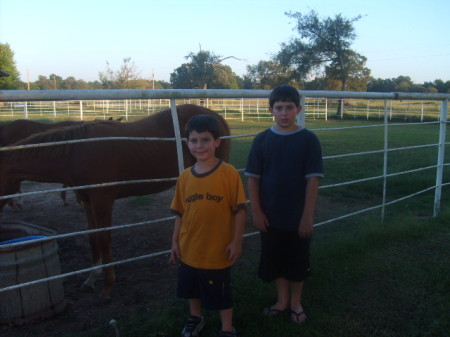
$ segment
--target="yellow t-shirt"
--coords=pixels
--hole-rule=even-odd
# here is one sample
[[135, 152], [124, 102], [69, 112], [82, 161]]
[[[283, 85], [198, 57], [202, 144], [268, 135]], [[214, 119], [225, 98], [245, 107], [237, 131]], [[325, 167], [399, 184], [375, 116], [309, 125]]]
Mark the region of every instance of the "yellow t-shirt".
[[222, 161], [211, 172], [201, 175], [194, 174], [192, 167], [184, 170], [177, 181], [175, 195], [172, 201], [171, 210], [182, 217], [179, 240], [181, 259], [184, 263], [196, 268], [207, 269], [222, 269], [233, 265], [228, 260], [224, 250], [232, 242], [234, 231], [234, 215], [240, 207], [245, 207], [246, 198], [241, 178], [237, 170], [231, 165]]

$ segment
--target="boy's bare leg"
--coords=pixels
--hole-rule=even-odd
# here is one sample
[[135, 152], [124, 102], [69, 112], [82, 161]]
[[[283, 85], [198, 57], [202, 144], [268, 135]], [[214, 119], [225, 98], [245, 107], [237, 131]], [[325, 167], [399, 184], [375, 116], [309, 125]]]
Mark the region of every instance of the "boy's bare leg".
[[295, 322], [300, 322], [306, 319], [306, 315], [302, 314], [303, 315], [296, 315], [291, 313], [294, 312], [298, 314], [303, 312], [303, 308], [301, 302], [302, 295], [304, 283], [303, 281], [301, 282], [290, 282], [290, 291], [291, 289], [290, 297], [290, 301], [291, 319]]
[[290, 282], [291, 289], [290, 304], [290, 309], [294, 311], [299, 312], [303, 310], [301, 302], [302, 294], [304, 283], [305, 282]]
[[232, 318], [233, 314], [233, 310], [231, 307], [230, 309], [226, 309], [222, 310], [219, 311], [221, 319], [222, 325], [222, 331], [230, 332], [233, 331]]
[[289, 308], [290, 299], [289, 298], [289, 283], [290, 283], [287, 279], [283, 278], [277, 278], [275, 281], [277, 292], [277, 301], [272, 307], [272, 308], [281, 310], [285, 310]]
[[201, 307], [201, 303], [200, 299], [196, 298], [192, 299], [189, 299], [190, 314], [193, 316], [200, 317], [202, 316]]

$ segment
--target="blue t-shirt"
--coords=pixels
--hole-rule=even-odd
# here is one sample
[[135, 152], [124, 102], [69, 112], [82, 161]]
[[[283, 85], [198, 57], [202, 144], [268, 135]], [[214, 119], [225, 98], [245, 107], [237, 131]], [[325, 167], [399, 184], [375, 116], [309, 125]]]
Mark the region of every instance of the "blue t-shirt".
[[291, 132], [280, 132], [273, 127], [258, 134], [254, 139], [249, 155], [245, 172], [246, 176], [260, 178], [260, 200], [262, 209], [268, 219], [269, 226], [280, 229], [292, 231], [297, 231], [303, 211], [307, 178], [315, 176], [323, 177], [323, 166], [320, 142], [314, 133], [304, 128]]

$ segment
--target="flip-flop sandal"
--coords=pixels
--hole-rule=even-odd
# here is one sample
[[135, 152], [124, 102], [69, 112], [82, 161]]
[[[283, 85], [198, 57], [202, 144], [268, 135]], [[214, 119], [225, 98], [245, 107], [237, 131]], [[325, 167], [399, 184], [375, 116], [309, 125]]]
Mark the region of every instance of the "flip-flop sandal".
[[261, 313], [265, 316], [273, 316], [278, 315], [286, 311], [287, 310], [278, 309], [271, 306], [264, 308], [263, 312]]
[[[302, 324], [307, 318], [307, 317], [304, 311], [298, 312], [291, 310], [290, 312], [291, 318], [291, 322], [295, 323], [296, 324]], [[295, 316], [295, 319], [292, 317]], [[301, 317], [304, 317], [302, 320]]]

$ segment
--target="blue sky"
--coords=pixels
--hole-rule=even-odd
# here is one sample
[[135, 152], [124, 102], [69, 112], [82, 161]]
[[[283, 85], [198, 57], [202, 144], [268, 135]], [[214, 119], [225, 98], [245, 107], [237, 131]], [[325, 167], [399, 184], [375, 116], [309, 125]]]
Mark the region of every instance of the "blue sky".
[[118, 69], [125, 58], [131, 57], [142, 77], [150, 79], [154, 73], [155, 79], [169, 81], [170, 73], [186, 61], [185, 56], [200, 49], [207, 50], [224, 57], [233, 56], [247, 61], [224, 60], [240, 76], [245, 74], [247, 65], [255, 65], [261, 60], [267, 60], [280, 49], [280, 45], [296, 35], [294, 21], [284, 14], [288, 12], [300, 12], [306, 14], [311, 10], [317, 11], [321, 17], [333, 17], [338, 14], [351, 18], [362, 15], [361, 19], [354, 24], [357, 37], [352, 46], [354, 50], [368, 58], [367, 64], [375, 78], [395, 78], [401, 75], [410, 76], [415, 83], [440, 79], [450, 81], [450, 0], [377, 0], [340, 0], [134, 0], [80, 0], [76, 1], [50, 0], [0, 0], [0, 43], [9, 43], [15, 55], [16, 65], [24, 82], [29, 71], [31, 81], [35, 81], [39, 75], [47, 76], [53, 73], [64, 78], [71, 76], [89, 81], [98, 80], [98, 73], [105, 70], [107, 60], [113, 69]]

